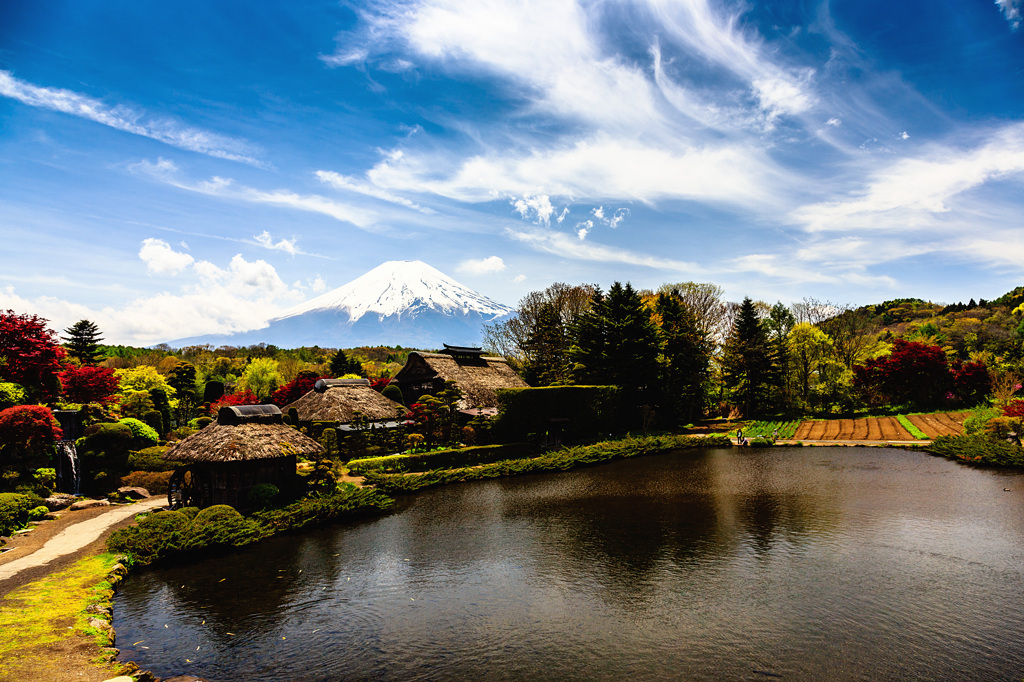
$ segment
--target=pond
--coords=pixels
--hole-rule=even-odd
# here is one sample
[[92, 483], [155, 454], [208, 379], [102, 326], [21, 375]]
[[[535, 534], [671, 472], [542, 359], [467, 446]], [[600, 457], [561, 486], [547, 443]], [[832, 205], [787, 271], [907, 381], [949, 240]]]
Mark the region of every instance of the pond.
[[191, 674], [214, 682], [240, 680], [692, 679], [1019, 680], [1024, 676], [1024, 475], [971, 468], [925, 454], [883, 448], [699, 449], [639, 458], [574, 471], [448, 486], [401, 499], [396, 512], [376, 519], [275, 539], [237, 554], [186, 566], [139, 572], [123, 584], [115, 598], [115, 625], [122, 658], [160, 675]]

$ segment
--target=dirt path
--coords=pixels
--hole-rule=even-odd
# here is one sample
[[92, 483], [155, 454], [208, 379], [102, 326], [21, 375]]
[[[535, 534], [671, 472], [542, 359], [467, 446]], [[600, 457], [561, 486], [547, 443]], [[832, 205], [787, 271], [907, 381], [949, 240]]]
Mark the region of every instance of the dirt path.
[[0, 555], [0, 597], [13, 589], [68, 565], [93, 550], [96, 544], [101, 549], [106, 537], [115, 527], [129, 523], [137, 514], [167, 505], [166, 496], [155, 496], [133, 504], [63, 512], [57, 520], [42, 523], [26, 534], [16, 536], [4, 549], [11, 548]]

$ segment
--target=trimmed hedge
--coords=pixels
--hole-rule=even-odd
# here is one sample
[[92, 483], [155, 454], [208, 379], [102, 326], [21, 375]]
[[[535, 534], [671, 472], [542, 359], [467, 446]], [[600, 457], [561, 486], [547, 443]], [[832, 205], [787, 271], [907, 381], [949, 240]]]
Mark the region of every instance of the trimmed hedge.
[[166, 446], [153, 446], [129, 454], [127, 461], [127, 467], [133, 471], [139, 471], [160, 472], [171, 471], [178, 467], [178, 463], [173, 462], [169, 462], [163, 459], [163, 455], [170, 449]]
[[370, 470], [423, 472], [441, 468], [465, 467], [508, 459], [522, 458], [532, 453], [532, 448], [526, 443], [512, 443], [508, 444], [477, 446], [406, 455], [403, 454], [353, 460], [346, 465], [351, 473], [361, 474]]
[[279, 533], [337, 520], [347, 520], [386, 511], [394, 501], [377, 490], [348, 486], [333, 495], [316, 498], [306, 498], [281, 509], [260, 512], [247, 518], [228, 505], [216, 505], [205, 509], [187, 508], [177, 511], [153, 513], [140, 519], [137, 525], [118, 530], [111, 534], [107, 544], [109, 550], [125, 554], [133, 565], [145, 565], [164, 560], [184, 558], [197, 554], [245, 546]]
[[470, 468], [441, 469], [413, 475], [389, 474], [372, 471], [366, 473], [366, 480], [387, 494], [407, 494], [424, 488], [458, 482], [508, 476], [565, 470], [607, 462], [613, 460], [686, 448], [717, 447], [732, 447], [732, 441], [726, 436], [707, 436], [664, 435], [641, 438], [628, 437], [617, 441], [608, 441], [586, 446], [579, 446], [549, 451], [530, 459], [505, 460]]
[[[492, 426], [493, 439], [500, 442], [521, 442], [529, 440], [532, 433], [540, 437], [551, 428], [560, 428], [562, 440], [567, 443], [578, 443], [590, 441], [620, 431], [621, 427], [619, 419], [621, 390], [616, 386], [552, 386], [550, 387], [498, 389], [496, 393], [500, 404], [499, 414]], [[549, 420], [558, 418], [569, 420], [554, 424]]]

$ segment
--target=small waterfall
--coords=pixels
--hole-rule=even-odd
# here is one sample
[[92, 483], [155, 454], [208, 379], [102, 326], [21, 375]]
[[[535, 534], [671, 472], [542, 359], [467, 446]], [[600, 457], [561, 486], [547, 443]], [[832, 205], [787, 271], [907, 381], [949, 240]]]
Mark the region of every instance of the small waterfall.
[[[58, 463], [57, 471], [58, 473], [58, 491], [63, 492], [67, 492], [76, 495], [80, 495], [80, 482], [79, 459], [74, 441], [64, 440], [57, 443]], [[65, 467], [69, 468], [70, 479], [67, 486], [63, 480]]]
[[62, 439], [56, 444], [57, 458], [57, 491], [67, 493], [80, 494], [81, 473], [79, 459], [74, 440], [81, 435], [82, 425], [78, 410], [54, 410], [53, 414], [60, 424], [62, 431]]

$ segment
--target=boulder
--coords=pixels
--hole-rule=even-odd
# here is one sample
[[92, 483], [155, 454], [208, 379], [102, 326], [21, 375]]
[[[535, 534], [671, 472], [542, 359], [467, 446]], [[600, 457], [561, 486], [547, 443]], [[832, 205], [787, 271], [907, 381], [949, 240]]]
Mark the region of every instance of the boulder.
[[56, 493], [43, 500], [44, 505], [51, 511], [55, 511], [67, 508], [67, 507], [72, 505], [76, 500], [76, 496], [68, 493]]
[[73, 511], [105, 506], [109, 506], [110, 502], [107, 500], [95, 500], [87, 499], [75, 502], [70, 506], [70, 510]]
[[129, 499], [136, 500], [150, 498], [151, 496], [147, 489], [140, 487], [135, 487], [126, 486], [118, 488], [117, 493], [122, 499]]

